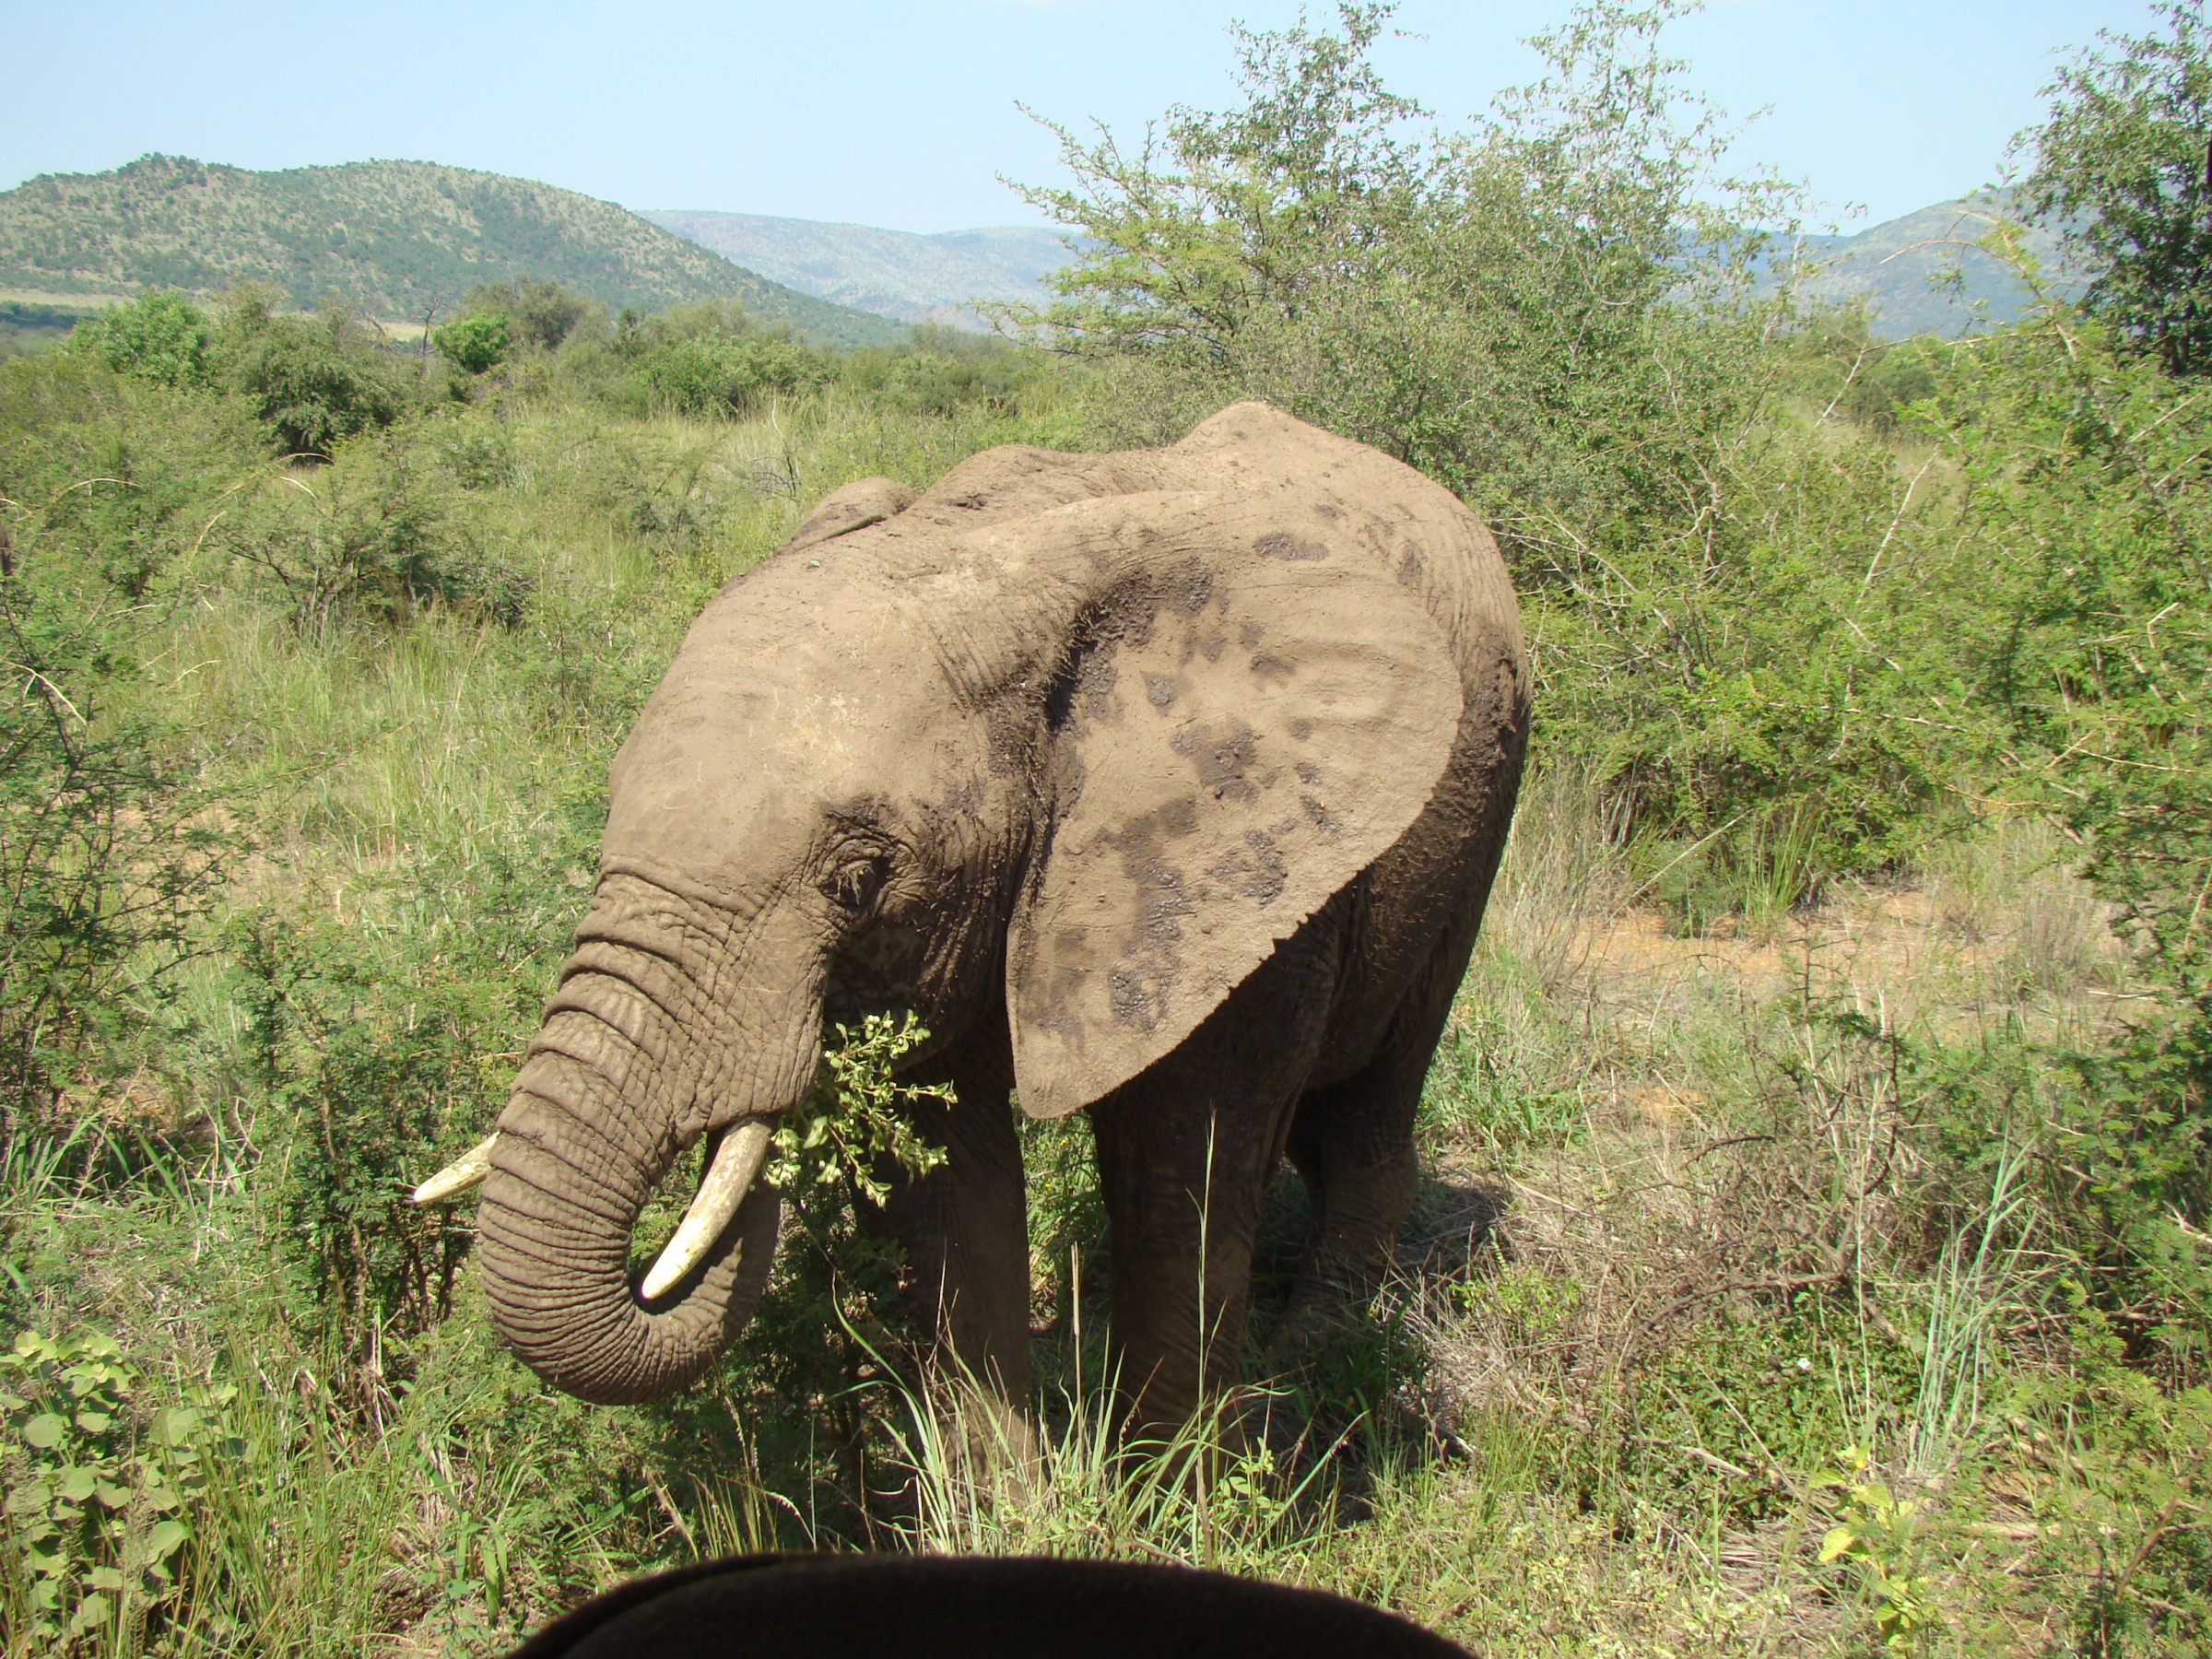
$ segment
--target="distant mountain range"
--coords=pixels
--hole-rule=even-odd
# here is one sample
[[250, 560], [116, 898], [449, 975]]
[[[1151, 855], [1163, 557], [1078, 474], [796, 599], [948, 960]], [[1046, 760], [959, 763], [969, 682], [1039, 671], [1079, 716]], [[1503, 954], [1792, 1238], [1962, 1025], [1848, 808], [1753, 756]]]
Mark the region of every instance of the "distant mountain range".
[[[243, 278], [273, 282], [303, 310], [332, 290], [386, 323], [418, 323], [480, 282], [527, 276], [559, 280], [611, 306], [652, 310], [709, 297], [737, 297], [759, 318], [785, 321], [819, 343], [843, 347], [894, 344], [912, 322], [982, 327], [977, 302], [1041, 303], [1052, 297], [1043, 280], [1075, 257], [1062, 232], [1041, 227], [1001, 227], [924, 235], [849, 224], [724, 212], [662, 210], [644, 213], [532, 181], [423, 162], [377, 161], [262, 172], [153, 154], [108, 173], [41, 176], [0, 196], [0, 333], [51, 330], [114, 300], [161, 286], [210, 295]], [[1947, 333], [2018, 317], [2029, 295], [2013, 273], [1971, 243], [1993, 225], [2002, 197], [1944, 202], [1851, 235], [1806, 238], [1801, 250], [1820, 266], [1806, 290], [1818, 300], [1866, 302], [1881, 336]], [[2056, 234], [2038, 228], [2027, 239], [2046, 270], [2064, 281]], [[1961, 282], [1949, 291], [1932, 280], [1955, 268]]]
[[898, 323], [781, 286], [609, 203], [532, 181], [423, 162], [384, 160], [264, 172], [152, 154], [108, 173], [41, 176], [0, 195], [0, 300], [91, 309], [101, 301], [163, 286], [208, 295], [244, 278], [273, 282], [303, 309], [333, 291], [382, 321], [419, 323], [433, 307], [450, 309], [472, 285], [523, 276], [556, 279], [610, 305], [653, 310], [697, 299], [735, 296], [757, 317], [786, 321], [824, 345], [885, 345], [904, 336]]
[[[1074, 258], [1060, 231], [1041, 228], [1007, 227], [924, 235], [841, 223], [720, 212], [649, 210], [642, 217], [792, 288], [860, 310], [911, 322], [936, 321], [974, 327], [973, 300], [1042, 303], [1053, 296], [1041, 280]], [[2029, 292], [2005, 265], [1971, 243], [1992, 227], [1999, 202], [1982, 198], [1941, 203], [1855, 233], [1805, 238], [1800, 247], [1820, 270], [1805, 287], [1808, 296], [1832, 304], [1864, 300], [1873, 314], [1876, 334], [1891, 339], [1924, 331], [1953, 335], [1977, 324], [2013, 321], [2027, 301]], [[2037, 228], [2026, 239], [2048, 272], [2058, 272], [2057, 235]], [[1956, 291], [1935, 286], [1935, 279], [1955, 265], [1965, 278]]]
[[1041, 303], [1051, 297], [1041, 279], [1073, 257], [1060, 231], [1033, 227], [999, 227], [923, 235], [850, 224], [724, 212], [646, 209], [641, 217], [781, 284], [836, 303], [912, 323], [935, 322], [974, 327], [981, 321], [970, 307], [974, 300]]

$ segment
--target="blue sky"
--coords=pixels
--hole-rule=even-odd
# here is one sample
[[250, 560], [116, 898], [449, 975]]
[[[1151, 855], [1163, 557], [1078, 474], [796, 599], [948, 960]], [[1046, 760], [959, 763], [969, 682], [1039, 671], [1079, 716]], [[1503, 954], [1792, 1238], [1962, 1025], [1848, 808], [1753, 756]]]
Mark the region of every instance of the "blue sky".
[[[8, 95], [0, 105], [0, 188], [39, 173], [100, 171], [152, 149], [261, 169], [403, 156], [525, 175], [639, 207], [749, 211], [935, 230], [1034, 218], [994, 175], [1049, 181], [1053, 145], [1014, 104], [1077, 124], [1096, 116], [1129, 133], [1172, 102], [1218, 107], [1230, 94], [1228, 21], [1278, 28], [1297, 16], [1296, 0], [781, 0], [776, 4], [387, 4], [280, 8], [228, 3], [59, 6], [5, 0]], [[2150, 17], [2141, 0], [1721, 0], [1669, 34], [1700, 87], [1738, 117], [1771, 106], [1739, 146], [1741, 159], [1776, 164], [1835, 209], [1859, 203], [1878, 222], [1993, 178], [2011, 134], [2035, 119], [2059, 48], [2085, 43], [2100, 27], [2143, 33]], [[1396, 23], [1422, 39], [1392, 41], [1381, 55], [1395, 84], [1449, 120], [1463, 120], [1535, 66], [1520, 39], [1565, 15], [1564, 0], [1404, 0]]]

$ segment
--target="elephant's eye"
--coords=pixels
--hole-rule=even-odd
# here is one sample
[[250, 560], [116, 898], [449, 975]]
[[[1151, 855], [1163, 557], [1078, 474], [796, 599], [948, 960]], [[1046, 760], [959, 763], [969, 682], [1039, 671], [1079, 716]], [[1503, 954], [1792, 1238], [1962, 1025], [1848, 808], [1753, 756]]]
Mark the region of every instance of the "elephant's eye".
[[865, 912], [874, 902], [888, 877], [888, 861], [877, 856], [847, 857], [838, 865], [822, 885], [824, 892], [841, 908], [856, 914]]

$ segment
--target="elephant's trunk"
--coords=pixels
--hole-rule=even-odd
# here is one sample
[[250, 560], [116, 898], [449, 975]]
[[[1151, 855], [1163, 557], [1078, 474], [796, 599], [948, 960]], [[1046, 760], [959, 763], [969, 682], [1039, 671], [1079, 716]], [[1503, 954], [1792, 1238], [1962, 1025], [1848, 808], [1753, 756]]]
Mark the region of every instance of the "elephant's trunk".
[[[499, 1123], [478, 1215], [479, 1254], [491, 1317], [506, 1342], [544, 1379], [598, 1404], [663, 1397], [697, 1379], [741, 1328], [765, 1288], [781, 1207], [774, 1189], [756, 1182], [730, 1218], [655, 1299], [645, 1299], [631, 1274], [633, 1231], [649, 1197], [706, 1122], [753, 1124], [795, 1099], [783, 1074], [812, 1076], [814, 1023], [789, 1064], [747, 1068], [761, 1094], [703, 1110], [701, 1043], [674, 1015], [694, 1001], [665, 958], [612, 944], [603, 936], [580, 947]], [[757, 1171], [759, 1129], [744, 1134]]]

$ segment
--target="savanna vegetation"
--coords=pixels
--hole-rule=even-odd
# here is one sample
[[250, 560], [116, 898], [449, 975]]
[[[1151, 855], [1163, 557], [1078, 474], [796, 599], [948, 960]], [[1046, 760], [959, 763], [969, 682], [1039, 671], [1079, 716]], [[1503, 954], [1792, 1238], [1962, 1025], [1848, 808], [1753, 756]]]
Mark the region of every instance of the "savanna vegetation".
[[[2100, 284], [1977, 335], [1889, 344], [1759, 277], [1789, 262], [1790, 193], [1723, 176], [1720, 117], [1688, 101], [1657, 37], [1671, 12], [1592, 0], [1540, 41], [1550, 71], [1470, 131], [1438, 131], [1374, 72], [1387, 6], [1344, 6], [1334, 26], [1237, 36], [1245, 97], [1229, 112], [1172, 111], [1142, 147], [1065, 135], [1072, 185], [1031, 199], [1092, 240], [1044, 316], [1006, 318], [1013, 344], [939, 333], [837, 355], [714, 302], [614, 316], [543, 280], [479, 288], [418, 351], [394, 352], [340, 307], [301, 316], [249, 287], [211, 306], [155, 293], [0, 370], [0, 1615], [10, 1653], [487, 1653], [620, 1575], [750, 1546], [1053, 1551], [1191, 1560], [1360, 1594], [1497, 1653], [2183, 1654], [2212, 1651], [2212, 759], [2211, 425], [2193, 347], [2194, 206], [2169, 236], [2111, 241], [2135, 155], [2204, 154], [2203, 44], [2194, 4], [2088, 50], [2057, 82], [2036, 161]], [[834, 1158], [813, 1160], [763, 1315], [705, 1384], [663, 1406], [591, 1409], [551, 1393], [496, 1348], [474, 1299], [466, 1213], [404, 1201], [495, 1113], [590, 880], [605, 763], [704, 597], [773, 548], [829, 487], [873, 472], [923, 485], [984, 445], [1152, 442], [1247, 394], [1378, 444], [1459, 490], [1497, 526], [1518, 581], [1540, 675], [1536, 759], [1489, 924], [1429, 1083], [1425, 1187], [1395, 1283], [1319, 1369], [1222, 1405], [1265, 1427], [1246, 1441], [1193, 1423], [1210, 1457], [1118, 1458], [1100, 1367], [1100, 1232], [1080, 1120], [1029, 1129], [1041, 1399], [1033, 1455], [922, 1394], [885, 1251], [854, 1233]], [[1287, 1295], [1301, 1199], [1283, 1176], [1254, 1319]], [[888, 1034], [871, 1033], [841, 1074], [849, 1095], [881, 1103]]]

